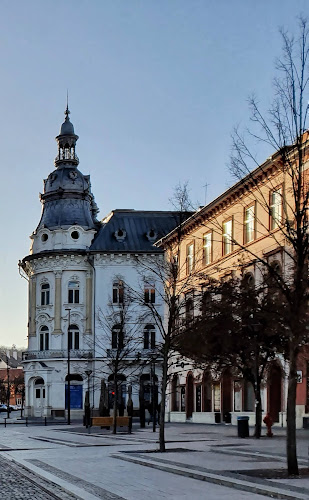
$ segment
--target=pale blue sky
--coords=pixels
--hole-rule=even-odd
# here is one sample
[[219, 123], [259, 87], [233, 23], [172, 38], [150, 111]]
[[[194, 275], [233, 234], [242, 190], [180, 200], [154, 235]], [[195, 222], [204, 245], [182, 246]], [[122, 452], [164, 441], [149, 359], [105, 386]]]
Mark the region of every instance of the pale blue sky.
[[29, 253], [29, 236], [38, 224], [41, 210], [38, 194], [43, 188], [43, 180], [53, 169], [53, 160], [56, 155], [55, 137], [63, 120], [67, 87], [69, 91], [71, 119], [80, 138], [77, 144], [81, 172], [91, 174], [92, 188], [102, 217], [114, 208], [170, 209], [169, 201], [176, 183], [189, 180], [192, 199], [203, 204], [205, 200], [204, 184], [208, 183], [208, 202], [232, 183], [227, 170], [231, 142], [230, 135], [235, 124], [247, 125], [249, 116], [246, 98], [255, 90], [266, 109], [271, 99], [275, 57], [280, 55], [281, 43], [278, 27], [283, 25], [295, 33], [297, 29], [297, 14], [306, 13], [308, 0], [121, 0], [2, 0], [0, 22], [0, 99], [1, 177], [2, 183], [0, 213], [1, 233], [0, 344], [25, 346], [27, 333], [27, 282], [18, 276], [17, 261]]

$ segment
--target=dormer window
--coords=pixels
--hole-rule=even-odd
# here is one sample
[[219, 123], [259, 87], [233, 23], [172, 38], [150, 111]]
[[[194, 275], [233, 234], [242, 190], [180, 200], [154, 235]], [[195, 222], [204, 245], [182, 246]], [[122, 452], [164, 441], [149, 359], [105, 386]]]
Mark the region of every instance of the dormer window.
[[115, 231], [114, 235], [117, 241], [122, 242], [126, 238], [126, 234], [127, 234], [125, 230], [121, 228], [120, 228], [116, 231]]
[[41, 286], [41, 304], [42, 306], [46, 305], [49, 305], [50, 301], [50, 287], [49, 283], [43, 283]]
[[158, 234], [156, 230], [155, 232], [155, 230], [151, 228], [146, 234], [146, 238], [151, 242], [153, 242], [157, 240]]
[[68, 303], [73, 304], [79, 304], [80, 297], [79, 296], [79, 282], [75, 281], [69, 281], [68, 288]]

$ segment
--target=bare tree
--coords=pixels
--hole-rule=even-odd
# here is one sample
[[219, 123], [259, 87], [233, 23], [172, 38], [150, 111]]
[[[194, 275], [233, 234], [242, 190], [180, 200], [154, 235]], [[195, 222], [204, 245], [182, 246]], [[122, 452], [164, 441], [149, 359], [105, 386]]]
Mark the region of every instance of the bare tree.
[[[285, 332], [288, 343], [289, 372], [288, 381], [287, 416], [287, 464], [289, 474], [298, 474], [298, 467], [296, 447], [296, 398], [297, 376], [297, 358], [303, 346], [308, 343], [308, 199], [308, 135], [307, 126], [308, 112], [309, 54], [309, 32], [307, 19], [299, 18], [299, 36], [295, 38], [282, 29], [280, 31], [283, 43], [282, 57], [277, 62], [276, 67], [278, 75], [274, 81], [275, 97], [268, 114], [264, 115], [255, 97], [249, 99], [254, 129], [249, 131], [249, 136], [243, 135], [236, 128], [233, 135], [233, 150], [231, 158], [231, 172], [239, 179], [245, 180], [255, 188], [259, 202], [276, 223], [276, 231], [259, 221], [262, 228], [262, 233], [272, 239], [284, 254], [284, 259], [287, 264], [283, 274], [264, 257], [237, 241], [236, 244], [272, 276], [273, 284], [285, 299], [287, 305], [286, 326]], [[259, 165], [249, 145], [252, 138], [275, 151], [271, 159], [277, 172], [280, 172], [284, 182], [283, 189], [275, 191], [280, 203], [266, 197], [261, 184], [257, 180], [257, 171], [262, 174], [264, 167]], [[281, 209], [276, 211], [276, 206], [282, 207], [282, 214]], [[275, 182], [269, 177], [268, 182]], [[252, 170], [255, 165], [258, 169]]]
[[[156, 339], [156, 345], [153, 351], [153, 356], [161, 366], [162, 374], [160, 392], [161, 392], [159, 441], [161, 453], [165, 451], [165, 410], [169, 377], [169, 368], [173, 362], [176, 351], [177, 339], [180, 334], [185, 315], [188, 322], [193, 312], [192, 291], [195, 278], [195, 273], [193, 257], [186, 264], [189, 271], [186, 278], [179, 282], [178, 278], [180, 274], [179, 263], [180, 244], [183, 238], [183, 225], [192, 212], [187, 183], [179, 185], [175, 188], [174, 195], [170, 201], [175, 209], [174, 213], [176, 230], [174, 239], [165, 246], [164, 238], [156, 245], [165, 249], [165, 254], [136, 257], [136, 267], [140, 278], [139, 288], [130, 290], [132, 298], [144, 311], [141, 317], [142, 322], [148, 321], [154, 323], [159, 334]], [[145, 291], [151, 283], [156, 293], [156, 300], [149, 300], [145, 295]]]
[[102, 363], [97, 369], [94, 375], [101, 387], [102, 377], [112, 379], [112, 383], [109, 387], [113, 402], [113, 414], [114, 418], [113, 429], [113, 433], [116, 434], [116, 418], [118, 411], [121, 413], [125, 410], [121, 395], [121, 387], [123, 383], [123, 374], [128, 373], [131, 377], [142, 369], [142, 365], [139, 351], [140, 347], [140, 342], [139, 325], [137, 321], [137, 313], [135, 310], [135, 306], [129, 294], [129, 290], [125, 288], [123, 278], [116, 276], [115, 281], [120, 285], [116, 291], [117, 295], [117, 303], [113, 304], [112, 299], [106, 310], [99, 309], [97, 313], [98, 329], [95, 344], [96, 358], [100, 359]]

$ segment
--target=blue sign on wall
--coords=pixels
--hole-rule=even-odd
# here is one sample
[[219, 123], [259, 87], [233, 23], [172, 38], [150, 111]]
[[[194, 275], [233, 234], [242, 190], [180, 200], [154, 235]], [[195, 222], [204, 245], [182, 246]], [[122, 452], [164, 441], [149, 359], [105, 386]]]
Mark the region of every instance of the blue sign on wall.
[[[70, 385], [70, 408], [73, 409], [82, 409], [83, 405], [82, 395], [83, 393], [83, 386], [81, 385]], [[65, 407], [67, 410], [68, 394], [68, 387], [66, 383], [65, 390]]]

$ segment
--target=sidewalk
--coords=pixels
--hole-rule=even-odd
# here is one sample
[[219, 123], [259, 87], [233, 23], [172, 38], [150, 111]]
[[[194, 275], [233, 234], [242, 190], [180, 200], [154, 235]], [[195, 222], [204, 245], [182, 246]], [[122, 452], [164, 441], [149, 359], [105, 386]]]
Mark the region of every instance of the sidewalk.
[[158, 431], [153, 434], [151, 426], [141, 429], [135, 424], [131, 435], [121, 432], [115, 436], [111, 432], [98, 427], [92, 428], [90, 434], [80, 424], [47, 426], [30, 425], [26, 427], [21, 425], [0, 426], [0, 456], [7, 460], [13, 460], [33, 474], [53, 483], [78, 499], [93, 500], [99, 498], [137, 500], [177, 499], [196, 500], [204, 499], [255, 500], [272, 497], [276, 498], [305, 500], [309, 498], [308, 454], [309, 430], [298, 430], [298, 457], [302, 475], [298, 478], [286, 478], [285, 429], [275, 429], [273, 438], [262, 437], [259, 441], [252, 437], [243, 439], [237, 437], [237, 427], [228, 425], [186, 424], [166, 424], [166, 453], [158, 453]]

